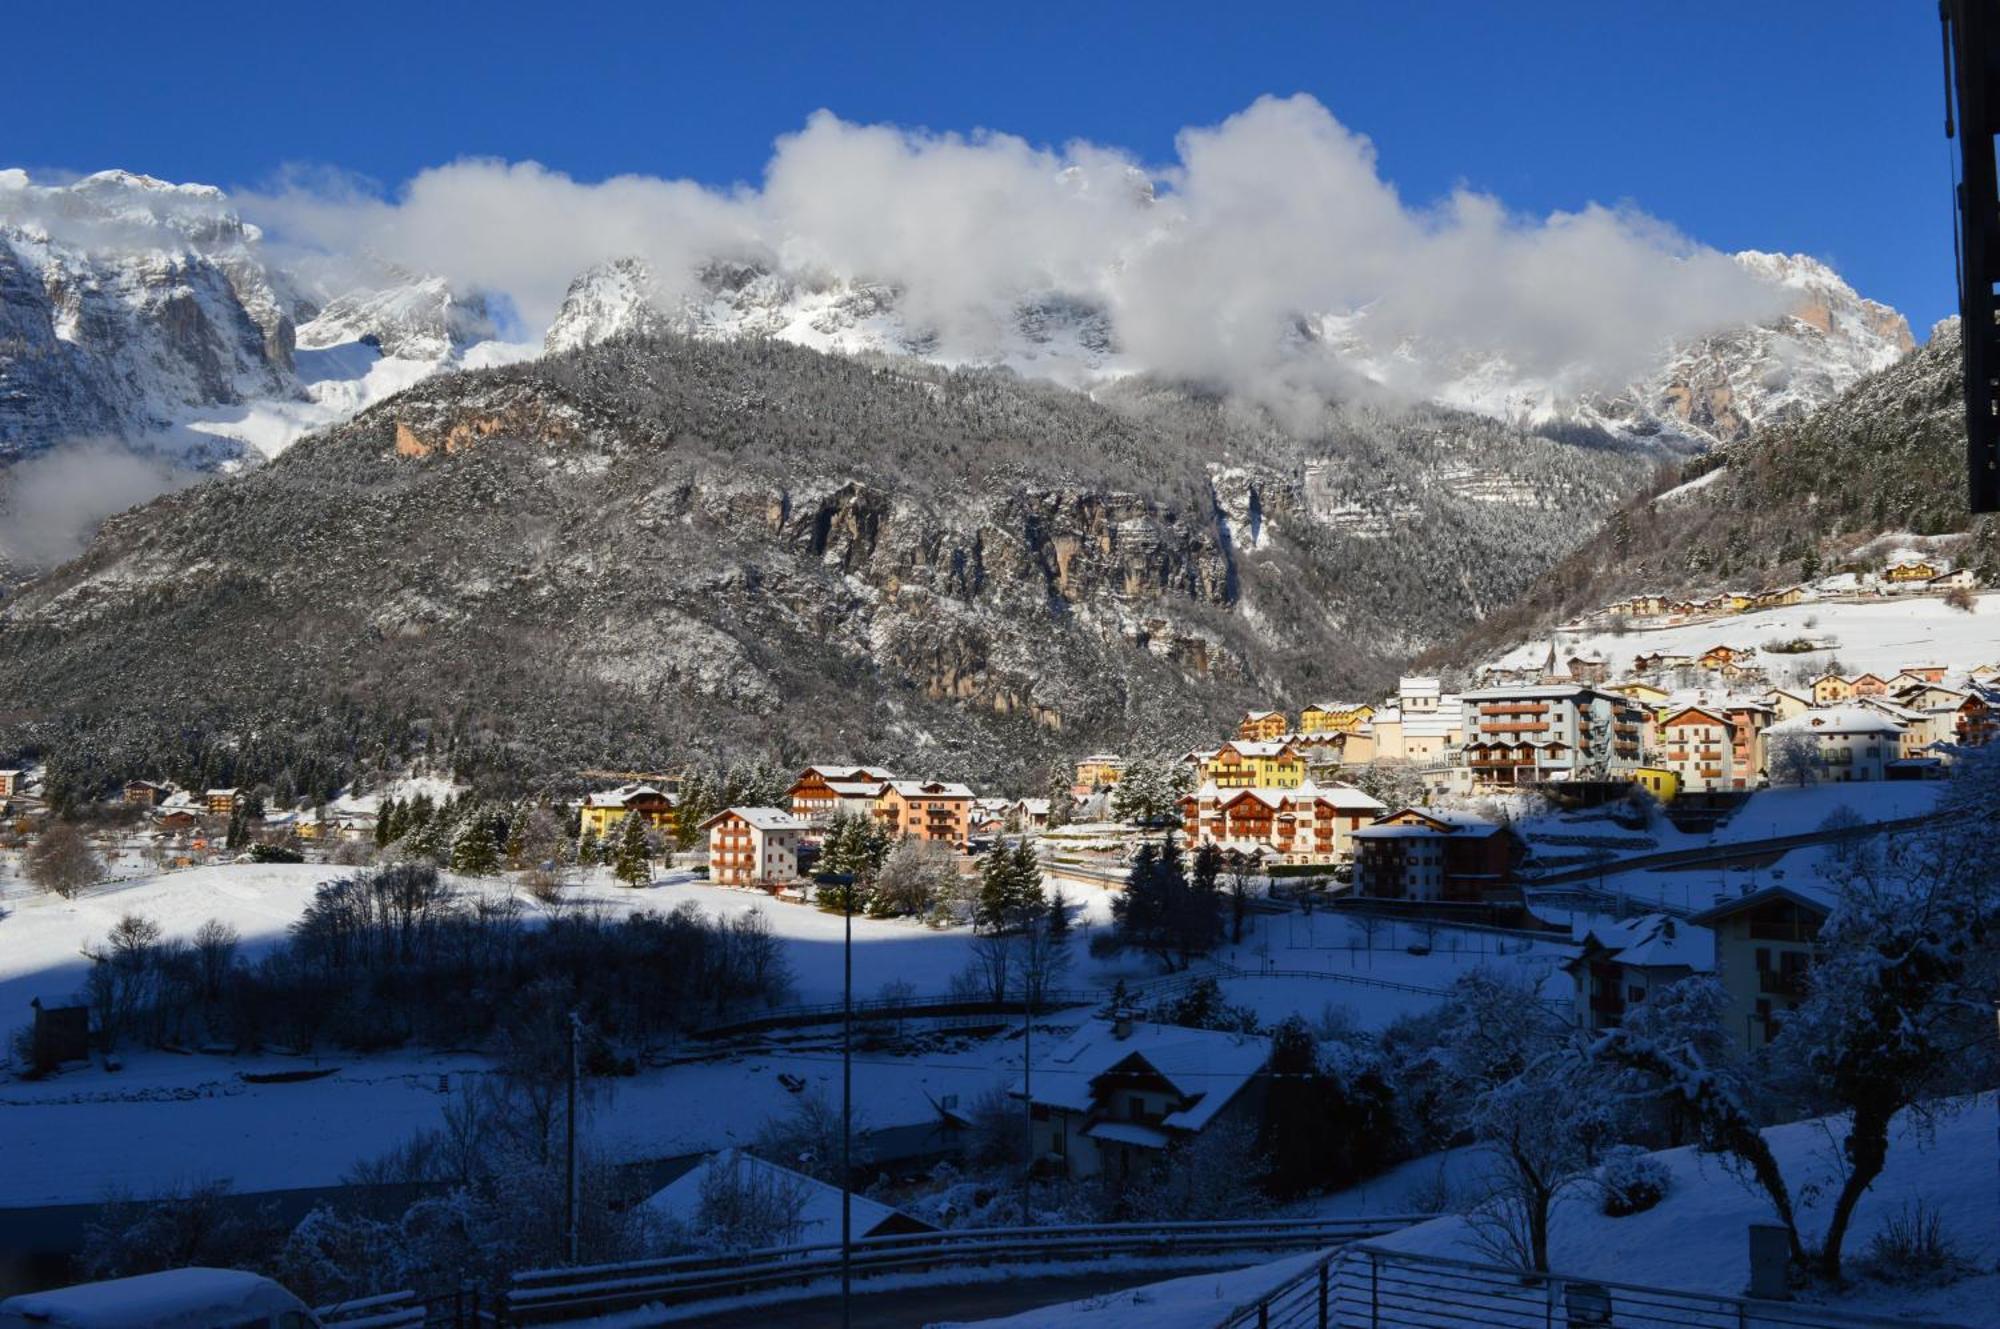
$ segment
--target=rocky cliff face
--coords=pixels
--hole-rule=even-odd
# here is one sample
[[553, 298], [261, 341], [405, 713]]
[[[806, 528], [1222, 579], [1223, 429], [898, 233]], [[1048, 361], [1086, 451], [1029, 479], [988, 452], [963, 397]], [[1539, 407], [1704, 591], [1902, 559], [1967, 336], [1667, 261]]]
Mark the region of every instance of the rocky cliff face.
[[[698, 752], [770, 752], [788, 761], [846, 753], [982, 780], [1037, 780], [1040, 763], [1099, 742], [1191, 743], [1241, 707], [1378, 687], [1406, 648], [1443, 639], [1475, 605], [1515, 594], [1542, 564], [1530, 549], [1587, 529], [1643, 465], [1444, 415], [1394, 424], [1334, 420], [1308, 444], [1241, 409], [1136, 382], [1106, 403], [1004, 374], [877, 366], [774, 344], [627, 340], [510, 369], [433, 379], [241, 477], [168, 497], [108, 524], [85, 557], [24, 589], [0, 615], [0, 667], [25, 684], [0, 724], [0, 750], [41, 742], [100, 755], [108, 772], [149, 751], [343, 712], [368, 714], [364, 745], [422, 732], [472, 765], [540, 776], [607, 762], [659, 762]], [[1375, 467], [1381, 454], [1402, 458], [1404, 507], [1369, 519], [1426, 525], [1424, 548], [1352, 534], [1321, 518], [1312, 491]], [[1452, 470], [1472, 462], [1516, 486], [1505, 502]]]

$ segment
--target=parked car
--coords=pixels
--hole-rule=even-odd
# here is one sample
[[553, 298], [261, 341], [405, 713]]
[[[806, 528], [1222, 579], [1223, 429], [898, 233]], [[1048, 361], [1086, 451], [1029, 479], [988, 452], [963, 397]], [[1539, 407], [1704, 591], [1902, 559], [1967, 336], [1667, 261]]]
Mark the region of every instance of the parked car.
[[0, 1329], [319, 1329], [321, 1322], [301, 1300], [270, 1278], [240, 1271], [194, 1267], [17, 1295], [0, 1302]]

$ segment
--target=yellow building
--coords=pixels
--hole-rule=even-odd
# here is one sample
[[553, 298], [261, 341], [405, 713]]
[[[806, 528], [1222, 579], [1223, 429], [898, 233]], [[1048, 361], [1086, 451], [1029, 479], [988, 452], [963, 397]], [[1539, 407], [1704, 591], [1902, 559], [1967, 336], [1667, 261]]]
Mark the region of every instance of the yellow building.
[[1681, 788], [1681, 778], [1675, 771], [1658, 767], [1640, 767], [1633, 771], [1632, 777], [1635, 784], [1651, 793], [1662, 803], [1667, 803], [1676, 798]]
[[1300, 734], [1352, 733], [1373, 717], [1375, 708], [1363, 703], [1313, 703], [1301, 711], [1299, 719]]
[[1236, 740], [1224, 744], [1201, 764], [1201, 782], [1214, 784], [1220, 789], [1247, 788], [1293, 789], [1306, 779], [1307, 764], [1303, 755], [1291, 743]]
[[1639, 680], [1606, 685], [1606, 690], [1621, 694], [1647, 707], [1656, 707], [1667, 701], [1670, 695], [1667, 690]]
[[1290, 723], [1284, 711], [1249, 711], [1238, 725], [1237, 738], [1245, 740], [1266, 742], [1281, 739], [1290, 731]]
[[1814, 680], [1811, 686], [1812, 699], [1815, 706], [1827, 706], [1840, 704], [1852, 700], [1856, 694], [1851, 681], [1837, 674], [1829, 673]]
[[1086, 790], [1109, 787], [1118, 784], [1125, 764], [1123, 757], [1107, 753], [1096, 753], [1079, 760], [1076, 768], [1075, 787]]
[[1918, 560], [1898, 563], [1887, 568], [1884, 574], [1885, 579], [1891, 582], [1898, 583], [1930, 580], [1940, 574], [1941, 569], [1928, 561]]
[[672, 830], [675, 800], [650, 785], [633, 784], [589, 795], [580, 808], [580, 831], [603, 841], [620, 827], [626, 816], [637, 812], [655, 829]]

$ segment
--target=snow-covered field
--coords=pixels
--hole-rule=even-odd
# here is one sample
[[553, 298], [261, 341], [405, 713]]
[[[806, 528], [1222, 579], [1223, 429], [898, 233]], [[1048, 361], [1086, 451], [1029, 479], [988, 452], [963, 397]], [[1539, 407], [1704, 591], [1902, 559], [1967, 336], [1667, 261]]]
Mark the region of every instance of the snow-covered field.
[[[1823, 784], [1804, 788], [1774, 788], [1753, 792], [1735, 815], [1710, 833], [1684, 833], [1662, 815], [1644, 832], [1627, 831], [1603, 816], [1543, 815], [1521, 820], [1516, 827], [1533, 843], [1543, 835], [1604, 837], [1605, 847], [1621, 857], [1667, 852], [1809, 833], [1819, 829], [1836, 810], [1846, 808], [1866, 822], [1893, 821], [1926, 815], [1936, 810], [1950, 787], [1945, 781], [1897, 781]], [[1543, 856], [1561, 857], [1588, 852], [1588, 847], [1539, 842], [1536, 847]]]
[[[117, 1073], [95, 1064], [44, 1081], [0, 1083], [0, 1131], [15, 1162], [0, 1170], [0, 1206], [92, 1201], [115, 1189], [144, 1192], [177, 1180], [225, 1176], [244, 1191], [335, 1184], [358, 1162], [438, 1121], [448, 1094], [488, 1068], [476, 1054], [407, 1052], [354, 1056], [328, 1051], [311, 1064], [339, 1067], [325, 1080], [283, 1085], [246, 1085], [239, 1073], [300, 1068], [300, 1059], [130, 1053]], [[230, 865], [188, 869], [101, 888], [69, 901], [32, 892], [15, 878], [0, 886], [0, 1026], [24, 1023], [29, 1000], [59, 1001], [78, 989], [88, 963], [81, 954], [127, 912], [150, 917], [171, 937], [186, 937], [211, 917], [237, 927], [248, 955], [275, 945], [304, 908], [316, 884], [347, 870], [325, 865]], [[1480, 963], [1515, 968], [1567, 985], [1553, 967], [1563, 948], [1491, 936], [1446, 928], [1430, 939], [1430, 956], [1410, 955], [1407, 947], [1426, 938], [1410, 925], [1378, 928], [1372, 941], [1350, 920], [1324, 915], [1253, 918], [1245, 940], [1217, 958], [1252, 976], [1224, 978], [1224, 995], [1270, 1023], [1296, 1011], [1314, 1020], [1331, 1005], [1371, 1030], [1432, 1004], [1436, 997], [1342, 980], [1347, 976], [1439, 989]], [[592, 1111], [594, 1144], [613, 1159], [655, 1158], [745, 1142], [795, 1100], [777, 1079], [781, 1071], [837, 1096], [839, 1057], [823, 1046], [662, 1068], [610, 1083]], [[841, 917], [679, 876], [639, 891], [616, 885], [599, 875], [573, 891], [571, 906], [616, 911], [672, 908], [685, 900], [724, 918], [761, 910], [784, 940], [799, 1002], [835, 1001], [842, 986]], [[932, 1100], [956, 1093], [963, 1104], [1018, 1075], [1020, 1040], [1012, 1036], [914, 1057], [866, 1054], [856, 1063], [855, 1090], [863, 1116], [879, 1128], [933, 1120]], [[942, 993], [971, 960], [972, 934], [902, 920], [854, 919], [856, 994], [871, 996], [891, 982], [908, 982], [921, 994]], [[1137, 955], [1093, 959], [1087, 934], [1109, 921], [1109, 893], [1069, 891], [1080, 908], [1076, 963], [1064, 985], [1107, 989], [1120, 977], [1134, 983], [1159, 976], [1156, 965]], [[498, 880], [466, 880], [467, 890], [507, 890]], [[1326, 976], [1264, 976], [1264, 970], [1317, 971]], [[1051, 1036], [1076, 1017], [1058, 1014], [1046, 1023]]]
[[[1621, 635], [1599, 630], [1560, 636], [1564, 654], [1596, 652], [1609, 660], [1615, 673], [1625, 671], [1635, 654], [1659, 652], [1697, 654], [1717, 644], [1763, 648], [1803, 637], [1832, 643], [1832, 650], [1799, 654], [1760, 654], [1759, 661], [1780, 683], [1797, 668], [1819, 672], [1835, 657], [1847, 672], [1870, 671], [1886, 678], [1909, 664], [1944, 663], [1960, 674], [1977, 665], [2000, 662], [2000, 592], [1976, 596], [1976, 612], [1970, 614], [1947, 606], [1941, 598], [1914, 595], [1875, 602], [1817, 602], [1742, 614], [1704, 622], [1655, 627], [1635, 626]], [[1520, 645], [1496, 661], [1505, 668], [1537, 668], [1548, 650], [1546, 641]]]

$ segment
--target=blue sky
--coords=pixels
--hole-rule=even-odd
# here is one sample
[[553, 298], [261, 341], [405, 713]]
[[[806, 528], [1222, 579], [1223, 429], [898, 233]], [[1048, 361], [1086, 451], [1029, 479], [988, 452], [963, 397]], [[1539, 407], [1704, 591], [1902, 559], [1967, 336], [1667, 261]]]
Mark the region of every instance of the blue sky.
[[333, 165], [393, 187], [422, 169], [470, 155], [534, 160], [586, 180], [632, 171], [719, 184], [758, 179], [775, 139], [824, 106], [848, 121], [1015, 133], [1039, 144], [1088, 139], [1168, 162], [1180, 127], [1216, 123], [1264, 93], [1308, 92], [1379, 147], [1381, 173], [1415, 204], [1466, 183], [1528, 213], [1628, 201], [1715, 247], [1800, 250], [1828, 259], [1863, 292], [1902, 308], [1919, 337], [1954, 306], [1938, 30], [1930, 5], [1817, 4], [1309, 4], [1263, 7], [1170, 4], [716, 6], [704, 14], [664, 5], [291, 6], [35, 5], [13, 14], [1, 164], [84, 171], [114, 166], [228, 186], [265, 184], [286, 165]]

